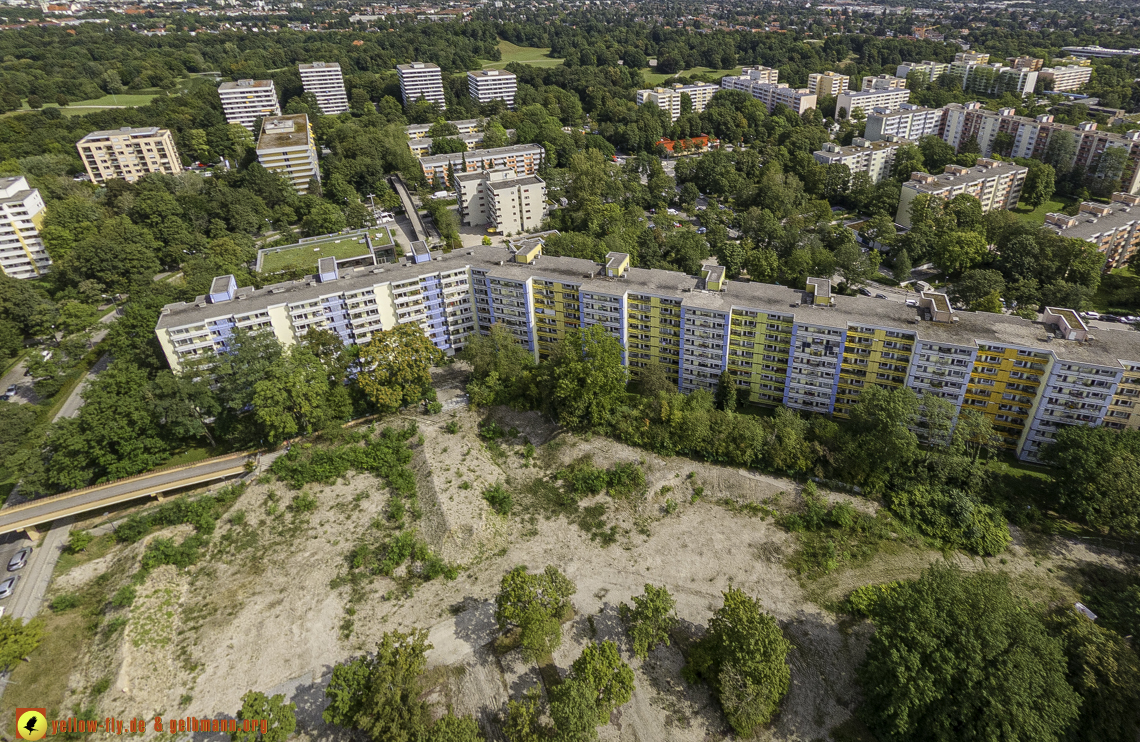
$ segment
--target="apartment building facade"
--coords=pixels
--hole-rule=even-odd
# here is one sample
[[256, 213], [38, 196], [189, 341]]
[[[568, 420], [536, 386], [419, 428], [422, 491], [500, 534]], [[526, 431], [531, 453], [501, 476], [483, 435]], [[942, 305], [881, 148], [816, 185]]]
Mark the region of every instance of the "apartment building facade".
[[910, 205], [918, 195], [936, 196], [947, 200], [964, 193], [979, 198], [983, 214], [998, 209], [1009, 209], [1018, 203], [1028, 168], [1009, 162], [1002, 162], [978, 157], [976, 166], [947, 165], [943, 174], [912, 173], [911, 179], [902, 185], [899, 205], [895, 221], [906, 228], [911, 226]]
[[866, 76], [862, 78], [862, 84], [861, 91], [865, 92], [877, 90], [896, 90], [906, 88], [906, 77], [902, 78], [884, 74], [876, 76]]
[[850, 80], [849, 76], [839, 74], [832, 71], [828, 71], [824, 73], [813, 73], [808, 76], [808, 90], [819, 97], [836, 97], [850, 88]]
[[671, 121], [675, 121], [682, 115], [682, 95], [688, 95], [692, 105], [692, 112], [699, 113], [704, 111], [709, 101], [721, 88], [717, 85], [709, 83], [697, 83], [688, 85], [676, 84], [670, 87], [660, 87], [651, 89], [637, 90], [636, 99], [638, 105], [650, 104], [655, 105], [670, 114]]
[[853, 138], [851, 146], [841, 146], [831, 142], [824, 143], [822, 150], [813, 153], [814, 159], [822, 165], [842, 164], [848, 167], [852, 175], [859, 172], [867, 173], [873, 182], [877, 183], [890, 176], [896, 152], [900, 146], [914, 142], [890, 136], [882, 140], [872, 141], [859, 137]]
[[397, 71], [404, 105], [410, 105], [421, 99], [437, 104], [441, 110], [446, 108], [441, 69], [435, 64], [419, 62], [414, 63], [397, 65]]
[[1043, 321], [1032, 322], [1014, 316], [954, 311], [945, 295], [928, 292], [920, 295], [918, 308], [861, 297], [832, 296], [828, 279], [812, 279], [806, 292], [769, 284], [728, 281], [711, 265], [698, 278], [671, 271], [630, 268], [628, 255], [610, 252], [603, 262], [541, 255], [541, 241], [528, 240], [511, 249], [482, 247], [391, 265], [338, 272], [334, 266], [306, 279], [257, 289], [237, 287], [231, 276], [217, 278], [209, 295], [163, 308], [155, 331], [171, 366], [177, 370], [225, 349], [235, 328], [273, 333], [284, 345], [295, 343], [311, 326], [332, 329], [347, 343], [367, 343], [375, 333], [405, 323], [417, 323], [442, 351], [453, 354], [473, 332], [486, 333], [498, 323], [539, 359], [547, 358], [570, 330], [597, 325], [621, 343], [624, 362], [635, 375], [650, 362], [662, 363], [675, 377], [682, 393], [714, 388], [725, 370], [751, 403], [845, 416], [868, 386], [905, 387], [947, 399], [955, 413], [972, 408], [992, 421], [1003, 448], [1033, 462], [1061, 425], [1083, 424], [1135, 430], [1140, 424], [1133, 406], [1140, 397], [1140, 345], [1128, 329], [1101, 331], [1094, 342], [1075, 311], [1047, 307]]
[[745, 68], [740, 76], [727, 76], [721, 79], [720, 88], [730, 90], [739, 90], [764, 103], [769, 112], [773, 111], [777, 105], [784, 105], [799, 115], [817, 105], [817, 96], [807, 88], [797, 89], [777, 82], [778, 70], [760, 67], [758, 68]]
[[517, 90], [517, 75], [505, 70], [491, 69], [472, 71], [467, 72], [468, 91], [471, 99], [482, 105], [497, 100], [503, 101], [508, 108], [514, 109]]
[[1042, 68], [1039, 72], [1039, 76], [1043, 80], [1047, 90], [1058, 92], [1064, 92], [1078, 90], [1091, 80], [1092, 67], [1073, 65], [1071, 66], [1058, 66], [1047, 68]]
[[288, 179], [298, 194], [308, 194], [311, 180], [320, 177], [317, 151], [311, 126], [306, 113], [264, 118], [256, 149], [259, 162], [265, 169], [282, 175]]
[[1085, 122], [1076, 126], [1056, 123], [1052, 115], [1044, 114], [1034, 118], [1017, 116], [1013, 109], [1003, 109], [996, 112], [984, 110], [980, 103], [950, 104], [944, 108], [943, 121], [940, 136], [957, 150], [972, 137], [976, 139], [983, 155], [988, 156], [992, 152], [996, 134], [1006, 131], [1013, 139], [1010, 157], [1043, 159], [1050, 140], [1057, 132], [1069, 132], [1075, 139], [1075, 155], [1070, 167], [1083, 171], [1095, 169], [1100, 157], [1108, 147], [1123, 147], [1128, 153], [1121, 176], [1121, 189], [1129, 193], [1140, 193], [1140, 130], [1133, 130], [1123, 134], [1100, 131], [1095, 122]]
[[540, 145], [529, 144], [477, 150], [469, 152], [434, 155], [424, 157], [419, 160], [425, 176], [430, 180], [434, 178], [438, 182], [450, 185], [450, 170], [458, 173], [507, 168], [523, 175], [535, 175], [541, 167], [545, 157], [545, 149]]
[[469, 226], [488, 225], [501, 234], [512, 235], [539, 229], [546, 214], [546, 192], [545, 181], [534, 175], [520, 175], [510, 168], [504, 167], [479, 172], [457, 173], [455, 177], [460, 213], [465, 224]]
[[1044, 60], [1040, 58], [1035, 58], [1028, 56], [1021, 56], [1019, 57], [1010, 57], [1005, 60], [1008, 66], [1017, 69], [1025, 69], [1033, 71], [1040, 71], [1044, 65]]
[[1075, 216], [1056, 213], [1046, 214], [1044, 226], [1064, 237], [1078, 239], [1094, 244], [1106, 257], [1106, 270], [1122, 267], [1140, 246], [1140, 196], [1119, 192], [1113, 194], [1110, 204], [1083, 202]]
[[875, 107], [866, 112], [867, 116], [864, 137], [869, 141], [879, 141], [892, 136], [917, 141], [927, 135], [939, 133], [943, 117], [943, 108], [928, 108], [908, 103], [904, 103], [893, 109]]
[[948, 72], [950, 68], [950, 64], [946, 63], [927, 61], [920, 62], [905, 62], [897, 66], [896, 71], [896, 76], [905, 79], [912, 73], [917, 73], [920, 79], [926, 82], [934, 82], [940, 77]]
[[[449, 121], [448, 123], [455, 126], [459, 135], [467, 135], [483, 131], [483, 119], [471, 119], [469, 120], [463, 120]], [[411, 140], [426, 138], [434, 124], [415, 124], [406, 126], [405, 131], [410, 141]]]
[[233, 82], [226, 82], [221, 84], [218, 89], [224, 115], [228, 123], [240, 124], [252, 132], [257, 119], [272, 116], [281, 116], [281, 110], [273, 80], [259, 80], [243, 79]]
[[0, 177], [0, 268], [6, 276], [17, 279], [36, 278], [49, 271], [51, 260], [39, 235], [45, 215], [45, 204], [38, 189], [31, 188], [24, 176]]
[[910, 91], [905, 88], [895, 88], [893, 89], [878, 89], [858, 92], [850, 91], [841, 94], [836, 100], [836, 117], [841, 118], [849, 118], [857, 111], [862, 111], [864, 115], [876, 108], [895, 109], [909, 101]]
[[119, 129], [92, 132], [77, 142], [77, 148], [91, 182], [100, 184], [115, 178], [133, 182], [150, 173], [179, 174], [182, 170], [181, 161], [170, 131], [156, 127], [134, 128], [124, 127]]
[[298, 67], [304, 91], [314, 95], [322, 114], [327, 115], [336, 115], [350, 109], [341, 69], [339, 63], [318, 62], [308, 64], [299, 64]]

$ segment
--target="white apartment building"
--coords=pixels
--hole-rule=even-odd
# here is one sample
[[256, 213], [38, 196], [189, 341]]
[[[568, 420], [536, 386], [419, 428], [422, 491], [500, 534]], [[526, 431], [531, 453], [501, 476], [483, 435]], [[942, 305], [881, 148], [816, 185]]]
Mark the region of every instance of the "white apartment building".
[[895, 109], [876, 107], [866, 111], [867, 117], [864, 138], [870, 141], [878, 141], [891, 136], [916, 141], [927, 135], [939, 133], [943, 115], [943, 108], [927, 108], [905, 102]]
[[1106, 258], [1106, 270], [1122, 267], [1140, 246], [1140, 196], [1119, 192], [1113, 194], [1111, 204], [1083, 202], [1076, 216], [1054, 213], [1047, 213], [1044, 226], [1064, 237], [1079, 239], [1093, 244]]
[[462, 173], [455, 176], [459, 207], [464, 223], [469, 226], [488, 225], [499, 233], [508, 235], [531, 231], [539, 228], [546, 214], [546, 190], [544, 180], [534, 175], [519, 175], [514, 170], [505, 167], [475, 172]]
[[300, 75], [305, 92], [312, 93], [315, 97], [322, 114], [327, 115], [334, 115], [347, 111], [349, 106], [341, 68], [337, 63], [318, 62], [298, 65]]
[[254, 80], [244, 79], [233, 82], [226, 82], [221, 84], [218, 89], [224, 114], [227, 122], [240, 124], [253, 133], [256, 119], [282, 115], [273, 80]]
[[911, 226], [910, 204], [917, 196], [922, 194], [940, 197], [948, 200], [961, 193], [969, 194], [979, 199], [983, 213], [998, 209], [1009, 209], [1018, 203], [1028, 168], [1009, 162], [1002, 162], [978, 157], [976, 166], [947, 165], [943, 174], [913, 173], [910, 180], [902, 185], [899, 206], [895, 221], [906, 228]]
[[1092, 68], [1088, 66], [1060, 66], [1049, 68], [1042, 68], [1038, 75], [1044, 80], [1046, 89], [1051, 91], [1062, 92], [1078, 90], [1091, 80]]
[[894, 90], [906, 88], [907, 81], [905, 77], [899, 77], [884, 74], [876, 76], [863, 76], [861, 92], [865, 92], [879, 90]]
[[[456, 127], [458, 135], [462, 136], [482, 132], [484, 119], [471, 119], [469, 120], [458, 120], [446, 122]], [[435, 124], [430, 123], [428, 124], [415, 124], [406, 126], [405, 131], [410, 141], [427, 137], [431, 129]]]
[[467, 72], [468, 89], [470, 97], [479, 104], [487, 104], [494, 100], [501, 100], [512, 110], [515, 106], [515, 98], [517, 91], [517, 76], [513, 73], [504, 70], [492, 69], [472, 71]]
[[449, 183], [450, 176], [449, 170], [457, 173], [508, 168], [520, 174], [533, 175], [537, 173], [545, 158], [545, 149], [541, 145], [526, 144], [487, 149], [480, 149], [468, 152], [443, 154], [424, 157], [419, 160], [425, 176], [429, 181], [433, 179], [443, 183]]
[[813, 73], [808, 76], [808, 90], [819, 97], [835, 97], [850, 88], [850, 80], [849, 76], [839, 74], [832, 71], [828, 71], [824, 73]]
[[951, 64], [949, 74], [960, 80], [964, 90], [989, 95], [999, 95], [1010, 92], [1023, 97], [1033, 93], [1039, 72], [1032, 70], [1006, 67], [1000, 63], [985, 64], [966, 61], [957, 61]]
[[92, 182], [100, 184], [112, 179], [122, 179], [131, 183], [150, 173], [159, 172], [173, 175], [182, 172], [182, 165], [170, 131], [156, 127], [136, 128], [123, 127], [119, 129], [92, 132], [77, 142], [77, 149]]
[[49, 269], [51, 262], [39, 234], [45, 214], [45, 204], [38, 190], [31, 188], [24, 176], [0, 178], [0, 268], [6, 276], [17, 279], [34, 278], [42, 275]]
[[910, 73], [914, 72], [918, 73], [927, 82], [933, 82], [949, 71], [950, 64], [946, 63], [927, 61], [920, 62], [905, 62], [897, 66], [896, 71], [896, 76], [905, 79]]
[[742, 91], [765, 104], [769, 112], [773, 111], [777, 105], [782, 104], [799, 114], [817, 106], [817, 95], [806, 88], [799, 89], [791, 88], [785, 84], [777, 83], [778, 71], [770, 68], [760, 67], [758, 68], [745, 68], [741, 76], [727, 76], [721, 79], [720, 84], [721, 89]]
[[857, 110], [866, 113], [876, 108], [896, 109], [909, 101], [910, 91], [904, 87], [894, 89], [881, 89], [857, 92], [849, 91], [842, 94], [837, 98], [836, 107], [836, 118], [850, 118]]
[[259, 162], [267, 170], [278, 173], [289, 179], [298, 194], [307, 194], [311, 179], [320, 177], [317, 152], [311, 127], [306, 114], [264, 118], [256, 150]]
[[914, 143], [891, 136], [885, 140], [872, 141], [859, 137], [853, 139], [851, 146], [841, 146], [831, 142], [823, 143], [822, 150], [813, 153], [814, 159], [822, 165], [842, 164], [848, 167], [852, 175], [859, 172], [867, 173], [873, 182], [877, 183], [890, 176], [896, 152], [901, 145]]
[[672, 121], [676, 121], [680, 116], [682, 111], [682, 95], [688, 95], [692, 104], [692, 112], [699, 113], [703, 111], [715, 93], [722, 89], [718, 85], [707, 83], [697, 83], [688, 85], [675, 84], [671, 87], [637, 90], [636, 99], [638, 105], [650, 103], [669, 113]]
[[429, 63], [413, 62], [414, 63], [397, 65], [397, 71], [404, 105], [410, 105], [421, 99], [437, 104], [441, 110], [446, 107], [441, 71], [437, 65]]

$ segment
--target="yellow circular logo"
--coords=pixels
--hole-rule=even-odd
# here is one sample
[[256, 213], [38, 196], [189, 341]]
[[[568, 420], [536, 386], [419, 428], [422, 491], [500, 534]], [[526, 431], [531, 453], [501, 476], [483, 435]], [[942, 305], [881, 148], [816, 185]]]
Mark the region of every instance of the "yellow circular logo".
[[18, 716], [17, 723], [17, 733], [20, 738], [32, 742], [42, 739], [45, 735], [47, 731], [47, 721], [43, 712], [33, 709], [24, 711]]

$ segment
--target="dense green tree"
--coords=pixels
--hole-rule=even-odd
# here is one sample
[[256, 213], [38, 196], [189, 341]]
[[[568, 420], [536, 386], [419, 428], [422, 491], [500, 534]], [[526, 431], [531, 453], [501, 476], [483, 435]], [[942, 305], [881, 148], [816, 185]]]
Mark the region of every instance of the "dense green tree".
[[332, 204], [322, 202], [315, 205], [303, 219], [301, 227], [306, 236], [314, 236], [335, 233], [345, 229], [346, 225], [345, 215], [342, 211]]
[[610, 641], [587, 644], [582, 653], [572, 664], [569, 677], [566, 682], [580, 683], [591, 689], [594, 699], [595, 709], [594, 715], [596, 724], [607, 724], [612, 711], [630, 701], [634, 687], [634, 675], [632, 670], [621, 658], [615, 643]]
[[531, 574], [522, 566], [517, 567], [503, 577], [496, 601], [496, 620], [501, 631], [517, 627], [521, 633], [521, 645], [529, 657], [535, 661], [556, 649], [561, 641], [561, 631], [560, 620], [570, 604], [569, 600], [576, 590], [575, 585], [554, 567], [548, 565], [542, 573]]
[[1021, 195], [1021, 200], [1034, 208], [1040, 207], [1052, 197], [1056, 187], [1055, 181], [1056, 173], [1052, 165], [1036, 160], [1028, 160], [1029, 168]]
[[650, 650], [659, 644], [670, 645], [670, 633], [677, 624], [674, 599], [665, 586], [657, 587], [647, 583], [641, 596], [632, 596], [633, 607], [631, 608], [624, 603], [620, 604], [619, 611], [626, 623], [633, 645], [634, 655], [641, 659], [646, 659]]
[[[230, 735], [233, 742], [284, 742], [291, 737], [296, 729], [296, 703], [286, 703], [285, 696], [280, 694], [269, 697], [262, 693], [249, 690], [242, 698], [242, 705], [237, 714], [238, 730]], [[252, 730], [243, 731], [240, 724], [245, 720], [252, 720], [260, 722], [252, 725]], [[260, 723], [264, 723], [268, 726], [263, 733]]]
[[568, 331], [552, 354], [544, 370], [550, 391], [549, 402], [554, 413], [561, 424], [574, 429], [590, 429], [604, 424], [624, 399], [628, 372], [622, 361], [622, 347], [603, 325], [592, 325], [586, 328]]
[[1054, 467], [1054, 480], [1058, 497], [1065, 505], [1091, 525], [1114, 534], [1130, 534], [1140, 531], [1140, 432], [1072, 425], [1059, 427], [1054, 443], [1045, 449], [1042, 457]]
[[971, 308], [996, 292], [999, 296], [1005, 291], [1005, 282], [1000, 271], [975, 269], [964, 272], [953, 285], [950, 291], [950, 296], [955, 300]]
[[9, 672], [17, 662], [26, 657], [40, 645], [44, 635], [44, 629], [43, 620], [38, 618], [25, 623], [21, 618], [9, 615], [0, 617], [0, 667]]
[[362, 369], [358, 377], [358, 383], [371, 402], [382, 411], [391, 412], [426, 399], [434, 400], [434, 391], [431, 384], [430, 368], [441, 360], [443, 354], [424, 334], [421, 328], [414, 324], [400, 324], [390, 330], [375, 333], [369, 343], [361, 350], [359, 359]]
[[688, 679], [705, 679], [716, 693], [730, 725], [737, 734], [746, 737], [753, 735], [762, 726], [770, 722], [790, 684], [790, 670], [786, 658], [791, 645], [784, 637], [774, 618], [762, 611], [759, 602], [734, 587], [724, 593], [724, 605], [714, 612], [705, 635], [690, 652], [685, 672]]
[[927, 569], [918, 580], [904, 583], [887, 598], [876, 603], [872, 618], [876, 630], [858, 674], [865, 699], [861, 714], [877, 737], [885, 742], [958, 742], [964, 739], [994, 739], [1048, 742], [1062, 739], [1079, 712], [1080, 699], [1067, 683], [1064, 657], [1058, 644], [1047, 635], [1040, 619], [1016, 597], [1007, 575], [994, 573], [967, 574], [955, 569], [935, 566]]

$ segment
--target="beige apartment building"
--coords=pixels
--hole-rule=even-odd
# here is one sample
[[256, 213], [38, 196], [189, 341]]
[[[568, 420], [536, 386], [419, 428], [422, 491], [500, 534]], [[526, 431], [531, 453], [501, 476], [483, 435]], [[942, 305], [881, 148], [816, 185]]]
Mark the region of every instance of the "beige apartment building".
[[182, 171], [181, 162], [170, 131], [156, 127], [136, 128], [123, 127], [117, 130], [96, 131], [84, 136], [76, 145], [89, 176], [94, 183], [101, 184], [115, 178], [133, 182], [150, 173], [176, 174]]
[[1081, 204], [1077, 215], [1073, 216], [1057, 213], [1046, 214], [1045, 226], [1063, 237], [1079, 239], [1093, 244], [1106, 256], [1106, 271], [1121, 267], [1135, 253], [1140, 242], [1140, 196], [1120, 192], [1113, 194], [1111, 204], [1087, 202]]
[[899, 205], [895, 221], [906, 228], [911, 226], [910, 204], [919, 195], [936, 196], [947, 200], [963, 193], [974, 196], [980, 201], [983, 214], [998, 209], [1008, 209], [1018, 203], [1028, 168], [1009, 162], [1002, 162], [978, 157], [975, 167], [947, 165], [943, 174], [913, 173], [910, 180], [902, 185]]
[[878, 141], [892, 136], [917, 141], [926, 135], [939, 133], [943, 117], [943, 109], [923, 107], [905, 102], [896, 109], [876, 107], [864, 112], [867, 114], [864, 138], [870, 141]]
[[695, 83], [689, 85], [675, 84], [671, 87], [638, 90], [636, 96], [637, 105], [642, 105], [647, 103], [655, 105], [669, 113], [672, 121], [676, 121], [682, 113], [682, 95], [687, 94], [692, 104], [692, 112], [699, 113], [703, 111], [715, 93], [721, 89], [718, 85], [707, 83]]
[[778, 82], [778, 70], [764, 67], [756, 68], [744, 68], [740, 76], [727, 76], [721, 79], [720, 88], [728, 90], [739, 90], [764, 103], [769, 112], [773, 111], [777, 105], [784, 105], [799, 115], [817, 106], [817, 96], [807, 88], [797, 89]]
[[1015, 69], [1024, 69], [1032, 71], [1038, 71], [1042, 69], [1044, 63], [1043, 59], [1026, 56], [1014, 57], [1006, 58], [1007, 65]]
[[31, 188], [24, 176], [0, 178], [0, 268], [6, 276], [17, 279], [34, 278], [44, 274], [50, 267], [51, 261], [39, 233], [45, 214], [45, 204], [38, 190]]
[[233, 82], [226, 82], [219, 85], [218, 92], [226, 122], [240, 124], [253, 133], [256, 119], [282, 115], [273, 80], [261, 80], [243, 79]]
[[862, 84], [861, 91], [864, 92], [880, 90], [892, 90], [905, 89], [907, 82], [905, 77], [899, 77], [883, 74], [875, 76], [866, 76], [862, 78]]
[[458, 174], [455, 176], [459, 207], [464, 223], [469, 226], [488, 225], [501, 234], [511, 235], [538, 229], [546, 214], [546, 193], [545, 182], [535, 175], [520, 175], [510, 168], [503, 168]]
[[910, 91], [905, 88], [896, 88], [892, 89], [875, 89], [857, 92], [849, 91], [842, 94], [837, 98], [836, 107], [836, 118], [851, 118], [856, 111], [862, 111], [864, 115], [877, 108], [888, 109], [895, 109], [909, 101]]
[[828, 71], [824, 73], [813, 73], [808, 76], [808, 90], [819, 97], [836, 97], [850, 88], [850, 81], [849, 76], [839, 74], [832, 71]]
[[314, 178], [320, 179], [318, 159], [314, 137], [306, 114], [295, 114], [264, 119], [256, 150], [259, 162], [265, 169], [286, 176], [299, 194], [308, 194], [310, 181]]
[[1040, 69], [1039, 77], [1043, 79], [1047, 90], [1062, 92], [1078, 90], [1090, 81], [1092, 72], [1091, 66], [1058, 66]]
[[822, 165], [838, 164], [847, 165], [852, 175], [859, 172], [867, 173], [873, 182], [877, 183], [890, 175], [896, 153], [899, 147], [913, 142], [888, 135], [887, 139], [872, 141], [859, 137], [853, 138], [851, 146], [840, 146], [833, 142], [824, 143], [821, 150], [813, 153], [814, 159]]
[[457, 173], [508, 168], [515, 172], [527, 175], [536, 175], [545, 158], [545, 149], [541, 145], [526, 144], [487, 149], [478, 149], [470, 152], [442, 154], [423, 157], [419, 160], [425, 176], [430, 182], [433, 178], [438, 182], [449, 184], [450, 171]]

